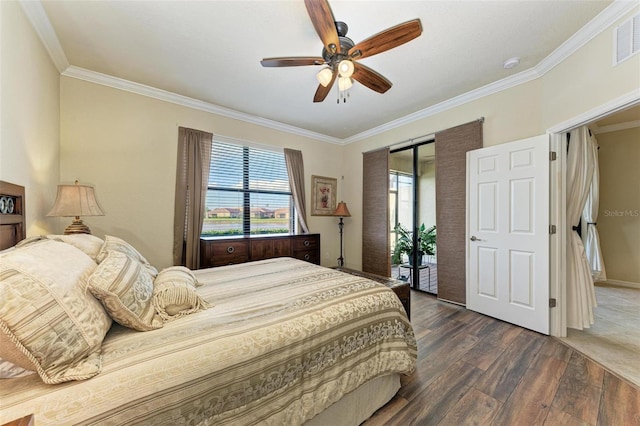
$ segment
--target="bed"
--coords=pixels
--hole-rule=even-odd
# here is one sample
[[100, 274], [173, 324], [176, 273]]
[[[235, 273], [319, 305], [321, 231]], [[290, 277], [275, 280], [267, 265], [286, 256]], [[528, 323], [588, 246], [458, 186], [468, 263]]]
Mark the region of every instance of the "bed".
[[[413, 373], [417, 354], [414, 333], [399, 299], [389, 288], [370, 280], [288, 257], [195, 271], [175, 266], [157, 272], [132, 245], [114, 236], [49, 236], [30, 237], [0, 253], [0, 364], [11, 378], [0, 379], [0, 425], [31, 414], [36, 424], [139, 424], [166, 425], [189, 424], [311, 424], [354, 425], [362, 422], [392, 398], [400, 387], [400, 376]], [[42, 345], [40, 336], [51, 337], [46, 333], [57, 333], [52, 344]], [[67, 331], [79, 327], [76, 337]]]

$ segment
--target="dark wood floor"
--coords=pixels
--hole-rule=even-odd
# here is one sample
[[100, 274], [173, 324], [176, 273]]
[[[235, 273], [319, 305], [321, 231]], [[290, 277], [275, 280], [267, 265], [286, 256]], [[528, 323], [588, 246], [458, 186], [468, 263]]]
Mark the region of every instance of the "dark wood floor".
[[458, 306], [438, 301], [432, 296], [412, 291], [412, 321], [418, 344], [418, 358], [416, 372], [402, 380], [403, 386], [395, 397], [364, 424], [365, 426], [392, 425], [605, 425], [617, 426], [640, 425], [640, 390], [617, 377], [553, 337], [546, 336], [472, 312]]

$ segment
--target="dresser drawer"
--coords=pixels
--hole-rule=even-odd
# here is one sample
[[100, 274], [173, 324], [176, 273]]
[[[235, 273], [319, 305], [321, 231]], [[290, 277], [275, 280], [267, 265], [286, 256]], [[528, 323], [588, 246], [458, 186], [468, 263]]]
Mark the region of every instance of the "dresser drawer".
[[247, 262], [249, 259], [249, 242], [245, 240], [227, 240], [213, 241], [201, 240], [201, 267], [221, 266]]
[[303, 250], [307, 250], [318, 249], [320, 244], [319, 243], [319, 234], [309, 234], [311, 235], [296, 236], [294, 239], [294, 244], [293, 251]]
[[320, 234], [306, 234], [304, 235], [298, 235], [294, 237], [293, 244], [293, 251], [292, 256], [295, 258], [317, 264], [320, 264]]
[[320, 264], [319, 251], [314, 249], [315, 250], [298, 250], [294, 252], [293, 256], [294, 258], [317, 264]]

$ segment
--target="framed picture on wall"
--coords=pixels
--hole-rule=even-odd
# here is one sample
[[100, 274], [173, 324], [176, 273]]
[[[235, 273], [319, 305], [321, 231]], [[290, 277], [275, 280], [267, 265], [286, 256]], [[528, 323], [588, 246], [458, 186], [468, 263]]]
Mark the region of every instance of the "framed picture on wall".
[[332, 216], [336, 208], [337, 184], [337, 179], [328, 177], [318, 176], [312, 176], [311, 216]]

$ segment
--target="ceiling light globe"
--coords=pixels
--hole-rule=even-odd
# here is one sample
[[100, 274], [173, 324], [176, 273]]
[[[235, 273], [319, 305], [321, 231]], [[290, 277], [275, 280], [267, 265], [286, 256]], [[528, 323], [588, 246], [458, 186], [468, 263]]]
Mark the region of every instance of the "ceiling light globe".
[[339, 63], [338, 67], [339, 75], [342, 77], [348, 78], [352, 76], [354, 72], [354, 65], [352, 61], [348, 60], [343, 60]]
[[323, 87], [327, 87], [330, 83], [332, 79], [333, 75], [333, 74], [330, 68], [326, 67], [321, 70], [317, 73], [316, 77], [318, 81]]
[[340, 91], [344, 91], [349, 89], [352, 87], [353, 83], [352, 79], [347, 77], [340, 77], [338, 81], [338, 86]]

